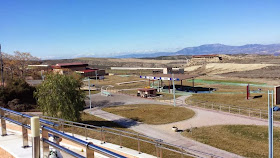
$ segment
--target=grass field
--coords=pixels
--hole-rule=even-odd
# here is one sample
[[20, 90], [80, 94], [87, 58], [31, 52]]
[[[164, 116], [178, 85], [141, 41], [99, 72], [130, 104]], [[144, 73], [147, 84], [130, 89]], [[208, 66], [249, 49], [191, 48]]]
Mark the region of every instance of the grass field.
[[[212, 93], [207, 93], [193, 94], [191, 97], [187, 98], [186, 102], [192, 104], [198, 104], [201, 102], [208, 102], [209, 104], [226, 105], [237, 106], [249, 108], [254, 108], [267, 110], [267, 90], [271, 90], [271, 88], [267, 87], [261, 87], [251, 86], [250, 89], [252, 91], [257, 91], [260, 87], [261, 89], [262, 90], [257, 93], [251, 93], [250, 95], [251, 99], [248, 100], [246, 98], [246, 86], [232, 85], [225, 85], [216, 83], [214, 84], [200, 83], [199, 86], [204, 87], [209, 87], [214, 88], [217, 90]], [[226, 82], [241, 83], [245, 81], [227, 80], [220, 80], [218, 81]], [[255, 96], [261, 96], [261, 97], [253, 99], [252, 98]], [[216, 81], [218, 80], [213, 80]], [[261, 84], [263, 83], [258, 83]]]
[[[227, 80], [229, 79], [225, 80], [221, 80], [207, 79], [195, 79], [195, 82], [200, 83], [212, 83], [210, 84], [214, 83], [212, 84], [219, 83], [230, 83], [245, 84], [263, 84], [265, 83], [253, 82], [249, 81], [233, 80]], [[192, 80], [188, 80], [188, 82], [192, 82]]]
[[[256, 158], [261, 158], [268, 157], [268, 136], [267, 127], [263, 126], [256, 126], [250, 125], [252, 126], [240, 125], [227, 125], [223, 126], [219, 126], [203, 127], [192, 130], [192, 133], [186, 131], [181, 134], [184, 136], [189, 137], [200, 142], [231, 152], [247, 157]], [[280, 152], [279, 154], [280, 146], [280, 128], [274, 128], [274, 157], [280, 157]]]
[[102, 109], [104, 110], [111, 113], [112, 113], [128, 118], [141, 122], [149, 124], [163, 124], [175, 122], [185, 120], [190, 118], [194, 116], [195, 113], [193, 111], [186, 108], [180, 107], [175, 107], [167, 105], [147, 104], [137, 104], [135, 105], [127, 105], [115, 107], [110, 107]]
[[205, 102], [210, 104], [223, 105], [227, 105], [244, 107], [257, 109], [261, 109], [266, 110], [267, 108], [267, 95], [263, 93], [261, 98], [252, 99], [248, 100], [246, 98], [246, 94], [218, 94], [210, 93], [208, 94], [194, 94], [190, 97], [186, 99], [186, 102], [194, 105], [202, 103], [200, 102]]

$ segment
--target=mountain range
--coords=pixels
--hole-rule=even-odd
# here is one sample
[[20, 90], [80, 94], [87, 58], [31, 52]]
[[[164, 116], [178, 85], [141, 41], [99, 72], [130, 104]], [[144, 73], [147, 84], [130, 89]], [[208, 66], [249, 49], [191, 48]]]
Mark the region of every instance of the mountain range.
[[197, 55], [218, 54], [264, 54], [279, 55], [280, 53], [280, 44], [271, 44], [267, 45], [259, 44], [249, 44], [241, 46], [233, 46], [221, 44], [206, 44], [201, 46], [193, 47], [188, 47], [178, 51], [174, 52], [165, 52], [145, 53], [140, 53], [130, 54], [118, 56], [114, 56], [114, 58], [149, 58], [163, 56], [187, 55]]

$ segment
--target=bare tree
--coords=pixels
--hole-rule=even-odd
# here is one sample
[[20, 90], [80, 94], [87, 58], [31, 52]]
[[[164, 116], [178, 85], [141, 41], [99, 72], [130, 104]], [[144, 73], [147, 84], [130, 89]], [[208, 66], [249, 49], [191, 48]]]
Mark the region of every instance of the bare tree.
[[25, 77], [27, 70], [28, 65], [33, 64], [38, 64], [40, 60], [40, 59], [31, 55], [30, 53], [24, 52], [15, 51], [14, 54], [15, 55], [12, 55], [4, 53], [3, 54], [4, 68], [6, 69], [7, 75], [13, 78], [15, 76], [23, 78], [25, 78]]

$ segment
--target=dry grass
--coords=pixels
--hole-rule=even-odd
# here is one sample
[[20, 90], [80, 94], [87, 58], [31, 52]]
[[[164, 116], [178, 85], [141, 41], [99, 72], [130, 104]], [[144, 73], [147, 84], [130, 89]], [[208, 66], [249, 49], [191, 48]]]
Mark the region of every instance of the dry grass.
[[193, 111], [186, 108], [180, 107], [175, 107], [168, 105], [145, 104], [137, 104], [135, 105], [127, 105], [115, 107], [110, 107], [102, 109], [104, 110], [111, 113], [113, 113], [128, 118], [145, 123], [150, 124], [163, 124], [175, 122], [185, 120], [190, 118], [194, 116], [195, 113]]
[[140, 76], [135, 76], [123, 77], [115, 75], [116, 76], [106, 76], [104, 80], [101, 80], [96, 82], [95, 80], [91, 80], [91, 83], [94, 84], [98, 85], [99, 87], [107, 85], [111, 85], [114, 86], [115, 89], [128, 89], [132, 88], [143, 87], [148, 86], [148, 83], [146, 82], [133, 83], [129, 84], [117, 85], [116, 83], [126, 82], [133, 81], [144, 80], [139, 77]]
[[[192, 133], [188, 132], [182, 132], [183, 136], [189, 137], [200, 142], [231, 152], [247, 157], [258, 158], [268, 157], [268, 134], [266, 126], [256, 126], [250, 125], [252, 126], [240, 125], [227, 125], [223, 126], [219, 126], [203, 127], [192, 130]], [[278, 152], [280, 149], [280, 141], [279, 143], [280, 135], [280, 128], [274, 128], [274, 153], [275, 157], [280, 157], [280, 153]]]
[[[265, 94], [258, 94], [263, 96], [260, 98], [251, 99], [247, 100], [246, 98], [246, 94], [220, 94], [210, 93], [206, 93], [204, 94], [193, 94], [191, 97], [187, 98], [186, 102], [190, 104], [200, 104], [201, 102], [205, 102], [210, 104], [223, 105], [227, 105], [244, 107], [248, 108], [261, 109], [266, 110], [267, 108], [267, 95]], [[256, 95], [258, 95], [257, 94], [253, 94]]]
[[[246, 100], [246, 86], [227, 85], [219, 84], [212, 84], [200, 83], [200, 85], [198, 86], [205, 87], [209, 87], [214, 88], [217, 90], [212, 93], [208, 93], [194, 94], [186, 100], [187, 103], [194, 104], [198, 104], [201, 102], [206, 102], [210, 104], [223, 105], [239, 106], [241, 107], [262, 109], [266, 110], [267, 108], [267, 94], [265, 93], [252, 93], [250, 94], [251, 98], [250, 100]], [[228, 82], [233, 83], [246, 83], [246, 81], [230, 80], [208, 80], [211, 81], [220, 81], [226, 83]], [[250, 89], [252, 91], [256, 91], [260, 88], [262, 89], [262, 92], [268, 92], [266, 91], [272, 88], [262, 87], [256, 87], [251, 86]], [[255, 96], [263, 96], [259, 98], [252, 99]], [[250, 83], [254, 83], [249, 81], [248, 81]]]

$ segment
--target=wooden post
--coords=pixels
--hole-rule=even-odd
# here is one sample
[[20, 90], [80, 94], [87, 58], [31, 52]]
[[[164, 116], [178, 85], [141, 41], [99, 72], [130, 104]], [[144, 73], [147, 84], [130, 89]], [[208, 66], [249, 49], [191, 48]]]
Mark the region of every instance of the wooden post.
[[168, 81], [169, 85], [168, 87], [169, 91], [170, 94], [170, 81]]
[[181, 90], [183, 90], [182, 81], [181, 79]]
[[194, 82], [194, 78], [192, 78], [192, 85], [193, 89], [195, 85]]

